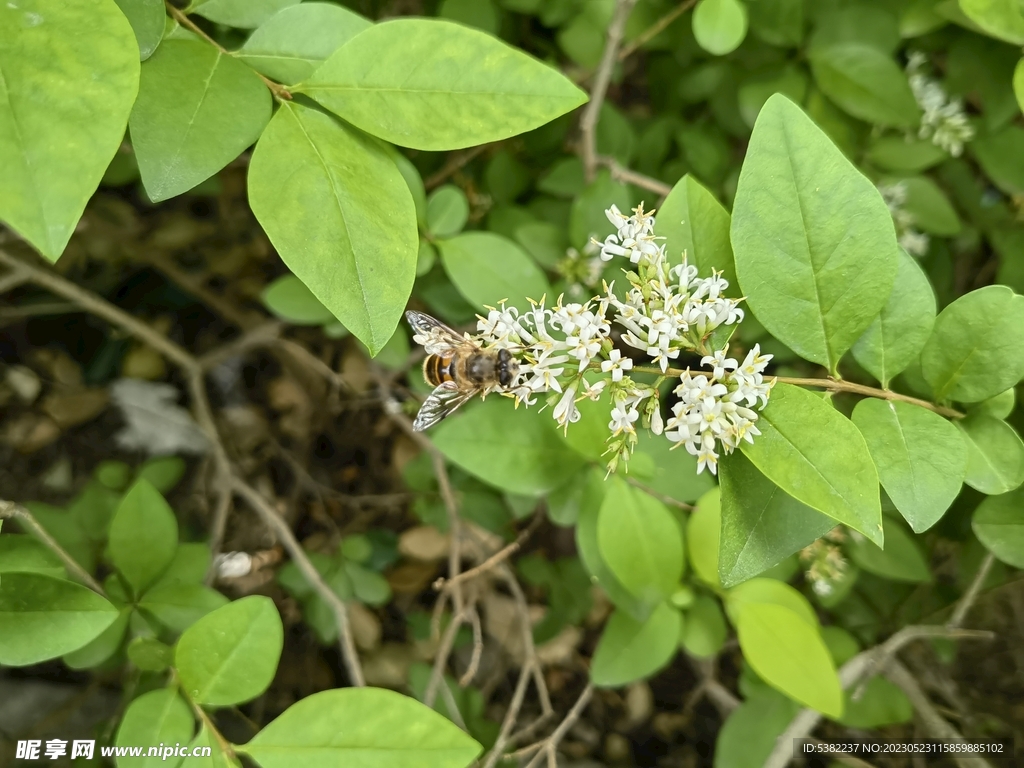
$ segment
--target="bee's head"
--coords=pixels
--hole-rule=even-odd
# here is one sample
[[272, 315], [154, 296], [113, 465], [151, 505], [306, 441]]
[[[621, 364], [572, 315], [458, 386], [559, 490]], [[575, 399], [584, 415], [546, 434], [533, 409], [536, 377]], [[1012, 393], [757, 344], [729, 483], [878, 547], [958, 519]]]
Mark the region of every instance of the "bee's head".
[[498, 353], [498, 362], [497, 371], [499, 384], [504, 388], [509, 388], [515, 380], [518, 374], [519, 362], [507, 349], [501, 349]]

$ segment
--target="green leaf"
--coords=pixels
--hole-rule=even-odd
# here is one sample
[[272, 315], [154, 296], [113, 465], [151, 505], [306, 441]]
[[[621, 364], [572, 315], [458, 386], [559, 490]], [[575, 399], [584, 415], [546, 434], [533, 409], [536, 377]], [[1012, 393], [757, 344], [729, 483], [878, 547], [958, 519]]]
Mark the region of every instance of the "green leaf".
[[202, 41], [167, 40], [142, 68], [138, 97], [129, 120], [132, 141], [143, 184], [150, 199], [159, 202], [187, 191], [219, 171], [258, 139], [271, 117], [271, 94], [250, 68]]
[[449, 720], [416, 700], [392, 691], [378, 688], [343, 688], [315, 693], [300, 700], [265, 727], [247, 744], [235, 748], [250, 756], [263, 768], [333, 768], [344, 764], [364, 768], [417, 768], [428, 765], [432, 768], [466, 768], [480, 753], [483, 747]]
[[986, 498], [975, 511], [972, 518], [972, 527], [975, 534], [985, 547], [1000, 560], [1016, 568], [1024, 568], [1024, 491], [1018, 490], [1013, 492]]
[[694, 37], [703, 49], [715, 55], [725, 55], [736, 49], [746, 36], [748, 25], [747, 9], [745, 5], [737, 0], [700, 0], [693, 12], [692, 26]]
[[913, 718], [913, 706], [903, 691], [888, 680], [881, 677], [873, 677], [858, 691], [859, 695], [855, 697], [853, 692], [846, 690], [843, 716], [838, 721], [849, 728], [867, 730], [892, 725], [910, 722]]
[[1018, 332], [1024, 325], [1024, 299], [1005, 286], [988, 286], [970, 292], [945, 307], [936, 319], [932, 333], [921, 354], [922, 373], [939, 401], [950, 399], [968, 403], [985, 400], [1013, 386], [1024, 377], [1024, 335]]
[[211, 553], [208, 545], [201, 542], [179, 543], [170, 563], [152, 589], [171, 583], [199, 584], [203, 582], [211, 563]]
[[1018, 105], [1024, 111], [1024, 59], [1020, 59], [1015, 67], [1012, 81], [1013, 89]]
[[75, 650], [91, 642], [113, 623], [118, 615], [117, 609], [103, 597], [84, 587], [64, 580], [36, 573], [5, 573], [0, 581], [0, 626], [4, 627], [0, 635], [0, 664], [11, 666], [26, 666], [57, 657]]
[[162, 672], [173, 664], [173, 648], [153, 638], [147, 637], [137, 637], [128, 644], [126, 651], [127, 658], [142, 671]]
[[183, 686], [192, 700], [199, 704], [226, 706], [251, 700], [262, 693], [274, 678], [283, 643], [283, 625], [273, 601], [266, 596], [248, 596], [227, 604], [204, 617], [187, 629], [178, 642], [175, 654], [175, 663]]
[[878, 472], [879, 479], [893, 503], [916, 533], [921, 533], [938, 522], [960, 492], [967, 467], [967, 449], [956, 427], [937, 414], [924, 408], [907, 403], [867, 398], [857, 403], [851, 419], [863, 435]]
[[183, 632], [201, 618], [229, 603], [224, 595], [204, 585], [174, 582], [157, 584], [144, 595], [139, 603], [139, 607], [151, 615], [158, 621], [172, 631], [178, 633]]
[[735, 621], [741, 649], [746, 660], [758, 675], [771, 685], [797, 701], [834, 718], [841, 716], [843, 705], [842, 691], [834, 665], [815, 624], [808, 623], [806, 618], [789, 607], [773, 602], [744, 601], [736, 604]]
[[603, 240], [612, 230], [604, 211], [614, 204], [625, 214], [635, 205], [627, 185], [612, 179], [610, 173], [606, 168], [598, 172], [594, 181], [585, 188], [574, 200], [571, 207], [569, 231], [571, 245], [581, 249], [593, 238]]
[[97, 666], [111, 658], [119, 648], [128, 628], [131, 612], [131, 607], [122, 607], [114, 622], [88, 644], [69, 653], [64, 655], [63, 661], [70, 669], [85, 669]]
[[46, 0], [20, 0], [0, 5], [0, 169], [0, 218], [51, 261], [59, 259], [86, 206], [123, 139], [128, 116], [137, 92], [139, 72], [138, 48], [130, 25], [114, 3], [91, 0], [66, 0], [57, 4]]
[[396, 144], [423, 150], [456, 149], [504, 139], [542, 125], [586, 102], [586, 95], [562, 74], [483, 32], [441, 20], [404, 18], [379, 23], [360, 33], [334, 54], [298, 89], [364, 131]]
[[392, 595], [389, 583], [383, 576], [376, 572], [352, 562], [344, 562], [344, 569], [351, 583], [356, 598], [362, 603], [373, 606], [381, 606], [387, 604], [390, 600]]
[[585, 475], [583, 492], [579, 503], [576, 530], [576, 545], [582, 561], [590, 575], [605, 592], [616, 607], [628, 613], [634, 620], [642, 622], [648, 618], [655, 605], [643, 602], [634, 597], [618, 579], [602, 557], [598, 541], [598, 529], [599, 513], [606, 491], [606, 485], [603, 472], [596, 467], [592, 467]]
[[674, 608], [664, 602], [659, 604], [645, 621], [638, 622], [622, 610], [613, 612], [604, 628], [591, 662], [590, 677], [596, 687], [619, 687], [651, 676], [670, 661], [678, 648], [682, 617]]
[[697, 576], [703, 581], [713, 587], [719, 587], [719, 558], [721, 527], [721, 493], [719, 488], [714, 488], [705, 493], [699, 500], [687, 523], [686, 540], [690, 561]]
[[773, 335], [804, 358], [835, 370], [840, 357], [848, 350], [883, 307], [893, 285], [897, 264], [897, 248], [891, 215], [876, 188], [839, 151], [797, 106], [779, 94], [770, 98], [758, 117], [739, 179], [732, 220], [732, 240], [739, 282], [756, 317]]
[[443, 0], [438, 9], [438, 16], [452, 20], [496, 35], [499, 31], [500, 21], [499, 15], [491, 0]]
[[811, 49], [810, 59], [814, 78], [824, 94], [850, 115], [876, 125], [903, 128], [912, 128], [917, 126], [921, 113], [905, 74], [889, 55], [872, 46], [859, 43], [840, 43]]
[[696, 596], [694, 603], [685, 611], [680, 641], [682, 646], [689, 654], [701, 658], [712, 658], [720, 652], [727, 637], [727, 628], [724, 616], [717, 600], [709, 595], [701, 594]]
[[160, 0], [114, 0], [129, 22], [135, 34], [140, 53], [140, 58], [143, 62], [150, 57], [161, 42], [167, 18], [164, 3]]
[[762, 434], [751, 444], [743, 442], [742, 452], [768, 479], [799, 501], [859, 531], [880, 546], [883, 540], [877, 474], [863, 437], [854, 424], [817, 395], [795, 386], [779, 383], [773, 388], [769, 402], [760, 415], [758, 426]]
[[320, 325], [334, 321], [334, 316], [312, 293], [298, 277], [288, 274], [278, 278], [265, 287], [261, 293], [261, 301], [273, 314], [285, 321], [298, 325]]
[[136, 479], [145, 479], [151, 483], [159, 493], [166, 493], [173, 489], [184, 475], [186, 468], [184, 460], [175, 456], [149, 458], [138, 470]]
[[0, 573], [31, 572], [59, 578], [65, 577], [65, 569], [59, 557], [40, 541], [29, 535], [8, 534], [0, 537]]
[[657, 212], [657, 232], [665, 238], [666, 253], [673, 263], [679, 263], [682, 254], [686, 253], [689, 263], [696, 265], [701, 276], [710, 276], [713, 269], [721, 271], [730, 284], [729, 296], [738, 296], [739, 287], [737, 283], [732, 247], [730, 243], [730, 216], [726, 210], [704, 186], [688, 174], [678, 181]]
[[493, 397], [467, 410], [464, 415], [446, 420], [435, 431], [434, 442], [449, 461], [482, 480], [502, 490], [533, 495], [546, 493], [562, 484], [566, 478], [583, 465], [585, 459], [565, 444], [553, 428], [550, 413], [531, 409], [515, 409], [509, 399]]
[[500, 235], [488, 232], [467, 232], [450, 239], [438, 241], [442, 262], [449, 276], [462, 295], [475, 307], [496, 306], [502, 300], [521, 309], [529, 309], [528, 298], [539, 302], [551, 290], [545, 275], [532, 259], [514, 242]]
[[959, 0], [959, 7], [968, 18], [977, 25], [987, 34], [998, 39], [1017, 45], [1024, 45], [1024, 13], [1016, 0]]
[[978, 491], [990, 495], [999, 495], [1009, 492], [1024, 483], [1024, 442], [1012, 427], [1004, 421], [982, 413], [971, 415], [956, 423], [966, 440], [968, 455], [965, 483]]
[[714, 768], [761, 768], [775, 747], [776, 741], [799, 711], [799, 704], [772, 689], [764, 686], [764, 690], [742, 702], [726, 719], [716, 738], [714, 758]]
[[940, 163], [949, 157], [947, 152], [928, 140], [911, 140], [898, 136], [880, 136], [869, 146], [866, 158], [885, 171], [913, 173], [923, 171]]
[[1013, 196], [1024, 194], [1024, 129], [1012, 124], [1000, 131], [980, 137], [970, 143], [971, 151], [993, 184], [1007, 194]]
[[864, 570], [890, 580], [914, 583], [926, 583], [933, 580], [925, 558], [913, 537], [900, 526], [890, 520], [886, 520], [884, 550], [856, 535], [852, 536], [848, 550], [854, 563]]
[[723, 586], [732, 587], [769, 569], [822, 536], [836, 526], [836, 521], [796, 500], [764, 476], [740, 451], [721, 459], [720, 472], [722, 518], [718, 573]]
[[433, 191], [427, 200], [426, 215], [426, 224], [428, 231], [436, 237], [452, 237], [462, 231], [468, 221], [469, 213], [469, 204], [465, 193], [457, 186], [450, 184], [446, 184]]
[[[114, 742], [118, 746], [129, 746], [188, 743], [194, 734], [194, 717], [190, 708], [173, 688], [164, 688], [145, 693], [131, 702], [123, 717]], [[183, 762], [181, 757], [172, 757], [170, 761], [160, 756], [144, 757], [122, 757], [116, 757], [117, 768], [154, 768], [161, 767], [173, 768]]]
[[535, 261], [543, 267], [554, 270], [566, 259], [568, 244], [565, 230], [549, 222], [538, 221], [522, 224], [515, 229], [514, 238]]
[[904, 210], [913, 217], [913, 223], [915, 227], [925, 232], [945, 237], [949, 237], [959, 234], [961, 230], [961, 223], [955, 210], [945, 194], [933, 180], [924, 176], [913, 176], [896, 179], [887, 179], [887, 183], [900, 184], [906, 189], [906, 199], [903, 205]]
[[234, 55], [257, 71], [279, 82], [290, 85], [309, 77], [322, 63], [351, 38], [373, 23], [347, 8], [324, 2], [306, 2], [287, 7], [270, 17], [258, 27]]
[[178, 538], [178, 526], [174, 514], [162, 496], [143, 478], [133, 484], [119, 504], [110, 528], [109, 547], [111, 561], [137, 595], [141, 595], [167, 567], [173, 558]]
[[645, 493], [635, 490], [619, 477], [611, 477], [599, 512], [597, 533], [599, 546], [602, 557], [622, 584], [639, 599], [652, 602], [658, 598], [665, 599], [676, 589], [683, 572], [683, 540], [679, 524], [664, 504]]
[[927, 341], [933, 329], [936, 313], [936, 299], [930, 281], [918, 262], [900, 248], [895, 282], [886, 303], [879, 314], [852, 347], [852, 353], [857, 362], [880, 381], [887, 388], [891, 380], [913, 362]]
[[285, 8], [297, 4], [301, 0], [194, 0], [187, 10], [191, 13], [196, 13], [216, 23], [241, 28], [257, 28]]
[[394, 163], [377, 143], [348, 129], [325, 114], [293, 102], [282, 104], [258, 142], [249, 167], [249, 200], [253, 211], [286, 264], [345, 327], [376, 355], [393, 334], [414, 282], [418, 244], [415, 207], [407, 185]]
[[1016, 394], [1015, 390], [1011, 388], [1001, 393], [978, 404], [971, 409], [971, 412], [976, 412], [985, 413], [998, 419], [1005, 419], [1012, 413], [1016, 406]]
[[803, 39], [804, 33], [805, 11], [803, 0], [754, 0], [748, 4], [752, 31], [755, 35], [771, 45], [782, 47], [798, 47]]
[[737, 620], [745, 605], [753, 603], [779, 605], [787, 608], [799, 616], [813, 628], [819, 625], [813, 608], [804, 596], [788, 584], [771, 578], [757, 578], [746, 582], [728, 591], [726, 598], [726, 606], [731, 618]]

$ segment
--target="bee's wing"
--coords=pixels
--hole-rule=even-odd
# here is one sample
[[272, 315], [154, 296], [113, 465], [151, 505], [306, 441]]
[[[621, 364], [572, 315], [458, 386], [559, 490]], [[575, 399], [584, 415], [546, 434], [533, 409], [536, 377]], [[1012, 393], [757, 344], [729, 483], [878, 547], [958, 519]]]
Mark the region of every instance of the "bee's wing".
[[415, 332], [415, 335], [436, 338], [452, 347], [456, 347], [466, 343], [464, 336], [432, 316], [413, 310], [408, 310], [405, 314], [407, 320]]
[[461, 390], [452, 382], [444, 382], [433, 390], [423, 403], [413, 423], [414, 430], [422, 431], [437, 423], [453, 412], [476, 394], [476, 390]]

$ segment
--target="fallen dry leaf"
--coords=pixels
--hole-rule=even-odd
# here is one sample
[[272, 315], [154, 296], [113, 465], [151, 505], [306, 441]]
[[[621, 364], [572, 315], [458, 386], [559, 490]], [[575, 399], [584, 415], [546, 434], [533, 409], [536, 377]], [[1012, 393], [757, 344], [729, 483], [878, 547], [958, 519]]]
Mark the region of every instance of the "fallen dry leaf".
[[39, 407], [62, 429], [67, 429], [88, 422], [102, 413], [106, 408], [109, 402], [108, 392], [104, 389], [95, 388], [71, 392], [53, 392], [45, 397]]
[[444, 559], [448, 554], [450, 546], [450, 535], [441, 532], [433, 526], [418, 526], [407, 530], [401, 534], [398, 544], [399, 553], [407, 557], [428, 562]]
[[382, 627], [379, 618], [363, 604], [356, 602], [350, 602], [348, 606], [349, 619], [354, 641], [360, 650], [367, 651], [372, 651], [380, 645], [382, 634]]

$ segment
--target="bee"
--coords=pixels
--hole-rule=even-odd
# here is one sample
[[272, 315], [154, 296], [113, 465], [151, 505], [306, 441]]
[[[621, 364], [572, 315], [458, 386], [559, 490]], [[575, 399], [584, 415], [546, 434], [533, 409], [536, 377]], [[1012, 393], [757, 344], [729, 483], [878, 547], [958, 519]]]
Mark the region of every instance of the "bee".
[[442, 420], [479, 392], [482, 396], [496, 390], [508, 390], [517, 378], [519, 362], [507, 349], [486, 350], [467, 335], [462, 335], [429, 315], [414, 311], [406, 311], [406, 319], [415, 332], [414, 339], [423, 345], [428, 354], [423, 365], [424, 379], [435, 388], [423, 403], [412, 425], [416, 431], [422, 431]]

